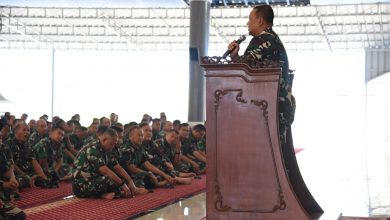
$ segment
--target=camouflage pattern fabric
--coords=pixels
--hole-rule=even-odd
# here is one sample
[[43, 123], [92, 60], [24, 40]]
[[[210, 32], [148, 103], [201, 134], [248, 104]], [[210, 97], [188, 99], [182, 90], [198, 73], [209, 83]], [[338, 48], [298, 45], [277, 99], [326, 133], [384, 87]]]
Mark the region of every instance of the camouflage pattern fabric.
[[73, 181], [72, 185], [73, 191], [77, 197], [88, 198], [99, 197], [105, 193], [114, 192], [116, 197], [119, 197], [121, 192], [120, 188], [121, 187], [108, 177], [101, 175], [98, 171], [100, 167], [105, 165], [112, 169], [119, 162], [107, 152], [103, 151], [99, 140], [94, 140], [88, 144], [83, 147], [79, 152], [74, 163], [74, 167], [72, 169], [72, 173]]
[[3, 184], [6, 178], [4, 175], [10, 168], [12, 165], [9, 160], [8, 160], [4, 151], [4, 146], [0, 146], [0, 197], [0, 201], [3, 205], [0, 208], [0, 219], [8, 220], [9, 219], [25, 219], [26, 217], [25, 213], [20, 209], [16, 207], [11, 203], [12, 197], [12, 193], [11, 191], [7, 189], [3, 189]]
[[268, 60], [277, 61], [279, 62], [282, 69], [282, 74], [279, 83], [279, 131], [280, 137], [281, 147], [284, 148], [286, 144], [286, 133], [288, 128], [291, 124], [293, 119], [294, 108], [292, 102], [292, 96], [291, 91], [289, 88], [289, 66], [288, 57], [285, 49], [281, 41], [276, 33], [272, 29], [272, 27], [269, 27], [258, 36], [252, 38], [243, 56], [249, 56], [260, 61]]
[[43, 136], [39, 134], [39, 133], [35, 131], [35, 132], [32, 133], [29, 138], [28, 142], [29, 146], [34, 146], [36, 144], [42, 139], [46, 137], [47, 137], [47, 135], [43, 135]]

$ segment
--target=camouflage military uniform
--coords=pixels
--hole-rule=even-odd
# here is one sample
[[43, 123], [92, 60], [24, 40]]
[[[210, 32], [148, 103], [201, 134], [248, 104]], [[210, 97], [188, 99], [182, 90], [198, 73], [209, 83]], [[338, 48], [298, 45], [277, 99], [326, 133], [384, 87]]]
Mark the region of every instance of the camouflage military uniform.
[[70, 142], [72, 143], [76, 150], [80, 150], [83, 146], [83, 143], [84, 145], [83, 139], [79, 138], [78, 136], [74, 134], [70, 134], [69, 137]]
[[160, 138], [159, 131], [152, 130], [152, 140], [156, 140]]
[[53, 141], [49, 136], [40, 140], [37, 144], [33, 146], [33, 150], [34, 156], [30, 159], [34, 159], [38, 161], [42, 159], [47, 159], [48, 168], [42, 167], [44, 172], [47, 176], [48, 180], [44, 181], [38, 177], [35, 182], [37, 186], [48, 187], [57, 187], [59, 183], [59, 175], [54, 169], [55, 161], [63, 159], [63, 154], [62, 152], [64, 147], [62, 142], [57, 142]]
[[97, 139], [97, 138], [96, 134], [92, 134], [88, 135], [88, 136], [84, 138], [83, 142], [83, 146], [88, 144], [93, 141], [96, 141]]
[[289, 64], [287, 54], [285, 49], [281, 41], [276, 33], [269, 27], [257, 37], [253, 37], [248, 46], [243, 56], [250, 56], [260, 61], [267, 60], [278, 61], [282, 69], [282, 74], [279, 83], [279, 128], [281, 147], [284, 148], [286, 143], [286, 134], [288, 127], [292, 124], [294, 109], [293, 110], [291, 90], [289, 90]]
[[[192, 160], [196, 162], [199, 166], [201, 170], [205, 168], [206, 166], [206, 164], [204, 162], [200, 161], [194, 157], [193, 152], [197, 150], [199, 150], [198, 145], [198, 141], [197, 141], [193, 138], [186, 138], [181, 140], [181, 150], [183, 154]], [[194, 171], [196, 170], [191, 170]]]
[[[145, 161], [149, 161], [149, 157], [146, 152], [142, 145], [136, 145], [132, 143], [129, 139], [125, 139], [123, 144], [121, 145], [119, 149], [121, 156], [120, 163], [123, 168], [127, 171], [132, 178], [134, 182], [137, 187], [144, 187], [149, 189], [154, 187], [152, 182], [148, 175], [149, 175], [149, 173], [145, 171], [144, 173], [132, 174], [134, 173], [129, 173], [128, 168], [127, 170], [128, 165], [132, 164], [138, 168], [143, 170], [147, 170], [144, 166]], [[158, 177], [159, 180], [162, 177]]]
[[105, 152], [102, 148], [99, 140], [91, 142], [83, 147], [79, 152], [74, 163], [74, 167], [72, 169], [73, 182], [72, 186], [74, 194], [78, 197], [85, 198], [90, 198], [99, 197], [103, 194], [111, 192], [114, 192], [116, 197], [120, 197], [121, 193], [120, 186], [115, 183], [112, 179], [99, 173], [99, 168], [105, 165], [111, 169], [119, 163], [114, 157], [110, 156], [109, 152]]
[[11, 203], [11, 199], [10, 195], [13, 194], [7, 189], [3, 189], [3, 184], [5, 180], [5, 178], [4, 174], [9, 170], [12, 165], [12, 161], [7, 159], [7, 157], [4, 151], [4, 149], [2, 145], [0, 145], [0, 199], [3, 205], [0, 209], [0, 219], [5, 219], [3, 220], [12, 219], [25, 219], [26, 217], [25, 213], [20, 209], [16, 207]]
[[30, 177], [34, 175], [34, 170], [31, 163], [31, 158], [33, 154], [32, 150], [28, 142], [24, 143], [22, 143], [18, 142], [14, 136], [7, 139], [4, 144], [4, 152], [5, 152], [8, 159], [13, 161], [13, 163], [24, 173], [17, 173], [16, 171], [15, 175], [19, 183], [20, 187], [21, 188], [30, 187]]
[[37, 132], [36, 131], [34, 132], [30, 135], [28, 142], [30, 147], [31, 146], [34, 146], [36, 144], [42, 139], [48, 136], [46, 135], [41, 135]]
[[163, 167], [165, 172], [171, 175], [172, 176], [177, 176], [179, 175], [178, 171], [187, 172], [191, 169], [190, 168], [188, 164], [184, 162], [180, 161], [180, 163], [178, 164], [173, 164], [176, 153], [175, 155], [176, 150], [174, 146], [168, 143], [165, 138], [162, 138], [155, 141], [156, 147], [160, 152], [161, 150], [160, 156], [162, 159], [166, 161], [171, 163], [175, 166], [175, 170], [171, 171], [167, 170], [167, 169], [164, 165]]

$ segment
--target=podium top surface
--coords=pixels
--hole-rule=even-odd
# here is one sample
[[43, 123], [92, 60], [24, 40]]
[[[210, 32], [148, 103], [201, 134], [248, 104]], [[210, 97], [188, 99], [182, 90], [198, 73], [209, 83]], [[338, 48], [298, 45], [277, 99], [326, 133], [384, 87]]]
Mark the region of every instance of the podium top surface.
[[215, 70], [219, 69], [224, 70], [228, 69], [235, 70], [242, 70], [249, 73], [263, 73], [281, 74], [281, 68], [278, 62], [270, 61], [264, 61], [260, 62], [253, 59], [247, 59], [245, 58], [241, 59], [237, 62], [232, 62], [231, 60], [227, 60], [221, 57], [209, 57], [201, 57], [200, 61], [200, 65], [207, 70]]

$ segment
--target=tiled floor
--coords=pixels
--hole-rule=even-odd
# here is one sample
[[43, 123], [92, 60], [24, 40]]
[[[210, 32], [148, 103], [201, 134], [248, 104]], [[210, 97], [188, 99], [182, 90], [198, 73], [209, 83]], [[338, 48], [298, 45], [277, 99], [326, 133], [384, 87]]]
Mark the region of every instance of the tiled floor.
[[[336, 220], [340, 215], [345, 216], [359, 216], [363, 217], [372, 216], [390, 216], [390, 188], [385, 180], [387, 176], [386, 166], [384, 167], [383, 161], [387, 162], [386, 154], [370, 149], [365, 156], [356, 151], [353, 154], [339, 150], [335, 153], [326, 148], [320, 148], [324, 150], [314, 149], [305, 149], [297, 154], [297, 158], [303, 178], [312, 194], [325, 212], [320, 220]], [[206, 215], [206, 193], [202, 193], [193, 197], [163, 208], [144, 216], [137, 218], [140, 220], [198, 220], [202, 218]]]

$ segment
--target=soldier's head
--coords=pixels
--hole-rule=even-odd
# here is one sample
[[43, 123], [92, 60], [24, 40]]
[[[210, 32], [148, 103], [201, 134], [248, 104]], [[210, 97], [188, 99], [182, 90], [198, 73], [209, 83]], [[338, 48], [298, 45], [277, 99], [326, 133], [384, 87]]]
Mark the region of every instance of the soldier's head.
[[84, 139], [82, 138], [86, 137], [88, 129], [86, 127], [82, 126], [78, 127], [76, 127], [75, 130], [74, 134], [79, 138]]
[[206, 132], [206, 128], [202, 124], [199, 124], [195, 125], [192, 129], [192, 135], [195, 139], [199, 140], [203, 138]]
[[117, 144], [118, 137], [117, 133], [114, 129], [104, 126], [100, 126], [102, 127], [99, 127], [100, 132], [99, 130], [98, 138], [103, 150], [107, 152], [107, 151], [111, 151], [113, 147]]
[[112, 124], [116, 123], [118, 120], [118, 115], [116, 113], [112, 113], [110, 114], [110, 118], [111, 124]]
[[96, 134], [99, 124], [100, 123], [93, 123], [89, 126], [88, 131], [88, 133], [91, 134]]
[[109, 127], [111, 126], [111, 122], [109, 118], [103, 117], [101, 118], [100, 119], [100, 125], [103, 125]]
[[179, 127], [181, 123], [181, 121], [179, 120], [174, 120], [173, 123], [173, 128], [177, 131], [179, 131]]
[[10, 127], [7, 123], [7, 120], [4, 118], [0, 118], [0, 146], [3, 140], [5, 141], [8, 136]]
[[249, 34], [253, 36], [257, 36], [264, 31], [267, 27], [271, 27], [273, 25], [274, 13], [272, 7], [268, 5], [261, 5], [254, 7], [250, 13], [248, 23], [247, 21], [248, 30]]
[[168, 130], [170, 131], [164, 131], [165, 138], [168, 143], [169, 144], [173, 144], [176, 140], [178, 138], [177, 131], [173, 129]]
[[144, 138], [145, 141], [149, 141], [152, 140], [152, 132], [151, 128], [148, 123], [142, 123], [139, 125], [143, 132]]
[[124, 126], [120, 123], [116, 123], [112, 126], [110, 127], [115, 130], [117, 132], [118, 136], [118, 143], [116, 144], [121, 145], [123, 143], [123, 139], [124, 135], [123, 136]]
[[171, 121], [166, 121], [162, 123], [163, 128], [161, 129], [165, 132], [166, 132], [172, 129], [173, 129], [173, 125]]
[[28, 124], [30, 128], [30, 130], [35, 130], [37, 125], [37, 121], [33, 119], [30, 119], [30, 120]]
[[30, 134], [28, 125], [23, 121], [21, 122], [16, 124], [14, 128], [15, 137], [18, 142], [25, 143], [27, 140], [28, 142], [29, 134]]
[[26, 121], [28, 117], [29, 116], [25, 113], [24, 112], [21, 116], [21, 119], [24, 121]]
[[156, 118], [152, 120], [152, 130], [155, 131], [160, 131], [161, 125], [161, 119]]
[[137, 144], [142, 144], [144, 138], [142, 130], [139, 126], [134, 126], [130, 128], [129, 133], [129, 138], [132, 143]]
[[183, 123], [179, 125], [179, 137], [183, 139], [184, 139], [189, 137], [189, 129], [190, 127], [188, 123]]
[[49, 134], [50, 139], [51, 139], [56, 142], [61, 142], [63, 139], [65, 131], [64, 130], [62, 127], [54, 126], [53, 126], [50, 131]]
[[36, 131], [39, 133], [37, 134], [44, 135], [47, 133], [47, 122], [45, 120], [41, 119], [39, 119], [36, 124]]

